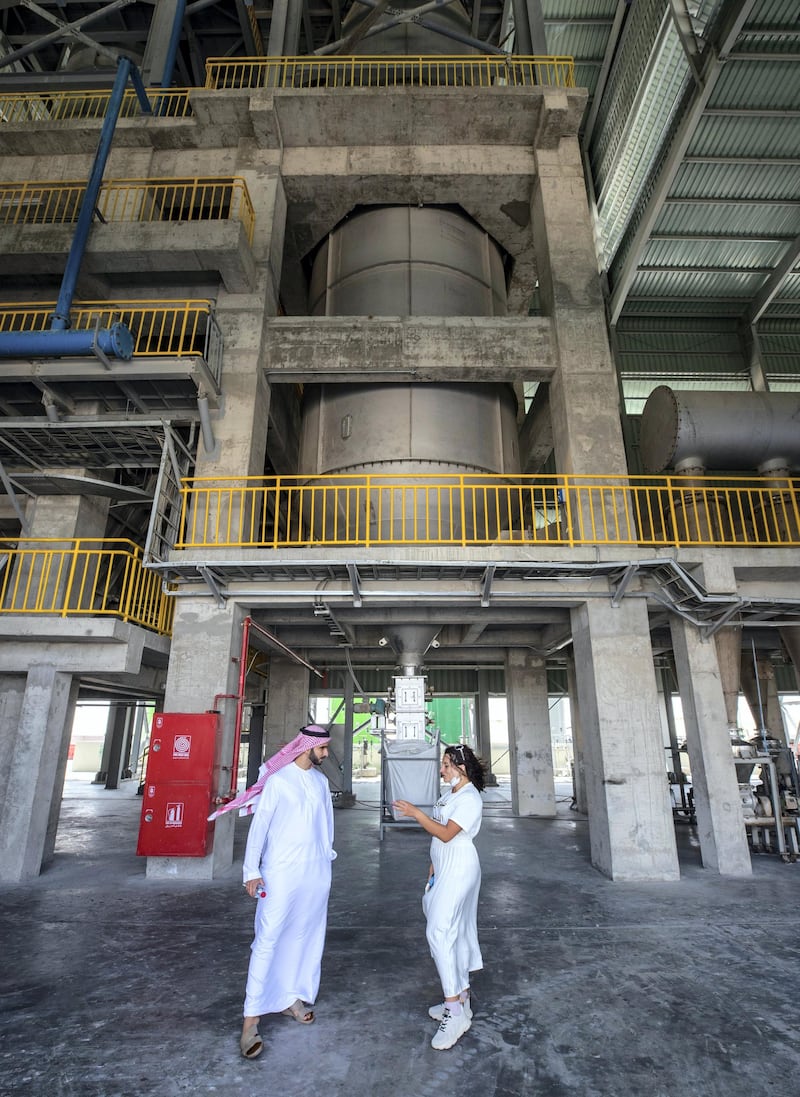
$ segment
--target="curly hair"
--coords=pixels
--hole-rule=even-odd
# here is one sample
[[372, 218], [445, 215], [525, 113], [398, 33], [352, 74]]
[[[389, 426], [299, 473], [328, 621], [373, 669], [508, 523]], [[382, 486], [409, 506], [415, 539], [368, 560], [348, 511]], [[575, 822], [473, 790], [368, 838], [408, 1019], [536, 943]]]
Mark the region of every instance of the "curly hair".
[[478, 791], [483, 791], [485, 785], [486, 767], [480, 758], [476, 756], [470, 747], [465, 744], [447, 746], [444, 752], [457, 765], [465, 768], [468, 779]]

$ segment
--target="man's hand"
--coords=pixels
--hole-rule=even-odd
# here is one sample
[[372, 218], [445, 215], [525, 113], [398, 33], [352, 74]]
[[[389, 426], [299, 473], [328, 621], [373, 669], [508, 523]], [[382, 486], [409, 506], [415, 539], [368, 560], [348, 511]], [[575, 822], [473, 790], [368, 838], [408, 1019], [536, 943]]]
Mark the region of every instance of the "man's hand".
[[263, 879], [259, 877], [247, 881], [244, 886], [248, 894], [251, 898], [262, 897], [262, 892], [265, 896], [265, 885]]

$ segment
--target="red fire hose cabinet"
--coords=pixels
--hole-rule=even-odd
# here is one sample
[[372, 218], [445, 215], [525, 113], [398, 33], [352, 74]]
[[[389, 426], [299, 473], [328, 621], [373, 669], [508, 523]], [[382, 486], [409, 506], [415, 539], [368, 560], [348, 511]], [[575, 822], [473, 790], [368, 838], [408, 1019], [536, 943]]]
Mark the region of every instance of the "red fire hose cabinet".
[[214, 825], [206, 819], [214, 808], [213, 800], [220, 785], [221, 743], [219, 712], [201, 713], [156, 713], [153, 720], [136, 854], [144, 856], [205, 856], [211, 849]]

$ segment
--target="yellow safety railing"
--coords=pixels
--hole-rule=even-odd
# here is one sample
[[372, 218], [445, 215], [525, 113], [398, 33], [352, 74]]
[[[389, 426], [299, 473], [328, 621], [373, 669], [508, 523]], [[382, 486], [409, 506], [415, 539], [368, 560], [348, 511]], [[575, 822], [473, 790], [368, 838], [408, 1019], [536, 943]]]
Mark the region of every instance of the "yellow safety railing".
[[[209, 324], [213, 322], [212, 303], [206, 300], [136, 300], [138, 301], [73, 302], [70, 318], [72, 330], [90, 330], [96, 327], [107, 328], [117, 322], [125, 324], [132, 334], [134, 342], [133, 357], [179, 357], [205, 355]], [[48, 330], [56, 301], [31, 303], [12, 303], [0, 305], [0, 333]]]
[[[252, 243], [255, 219], [252, 203], [244, 179], [237, 177], [179, 178], [108, 180], [102, 184], [96, 205], [96, 218], [103, 222], [159, 222], [237, 220], [244, 225], [248, 239]], [[77, 219], [86, 185], [85, 181], [27, 181], [16, 183], [0, 183], [0, 225], [23, 224], [70, 224]]]
[[[100, 120], [105, 116], [111, 96], [111, 90], [87, 90], [65, 91], [44, 90], [15, 93], [0, 93], [0, 123], [18, 124], [48, 122]], [[146, 91], [155, 117], [181, 118], [192, 115], [189, 88], [170, 89], [151, 88]], [[120, 118], [143, 117], [138, 98], [134, 91], [129, 90], [123, 96], [120, 108]]]
[[273, 87], [281, 88], [326, 87], [395, 87], [399, 86], [472, 87], [545, 85], [574, 88], [574, 62], [571, 56], [458, 55], [375, 56], [361, 55], [319, 57], [309, 56], [231, 58], [209, 58], [206, 62], [206, 89], [221, 89]]
[[142, 549], [126, 539], [0, 539], [0, 614], [36, 614], [65, 617], [78, 616], [112, 616], [166, 635], [171, 632], [174, 600], [163, 593], [161, 579], [157, 573], [143, 569]]
[[182, 513], [175, 548], [419, 545], [483, 545], [496, 542], [524, 546], [629, 545], [652, 546], [800, 546], [800, 480], [781, 478], [730, 478], [543, 476], [504, 477], [465, 473], [445, 476], [340, 475], [226, 479], [187, 479], [182, 482]]

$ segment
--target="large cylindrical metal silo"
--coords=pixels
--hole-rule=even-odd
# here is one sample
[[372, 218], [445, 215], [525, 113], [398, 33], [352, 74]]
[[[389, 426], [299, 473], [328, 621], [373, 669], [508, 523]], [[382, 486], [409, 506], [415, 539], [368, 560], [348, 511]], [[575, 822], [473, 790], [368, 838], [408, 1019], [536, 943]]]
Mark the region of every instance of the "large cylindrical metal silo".
[[[433, 533], [492, 539], [514, 519], [486, 494], [486, 475], [519, 473], [515, 394], [508, 384], [417, 383], [382, 381], [373, 384], [307, 385], [304, 394], [300, 471], [305, 474], [348, 475], [365, 474], [402, 475], [407, 488], [400, 503], [387, 487], [366, 518], [371, 536], [384, 539], [427, 540]], [[309, 310], [315, 315], [388, 316], [494, 316], [506, 314], [505, 270], [501, 250], [488, 234], [458, 210], [429, 207], [375, 207], [349, 217], [329, 235], [315, 257], [311, 273]], [[428, 477], [457, 476], [460, 491], [431, 492], [424, 490]]]

